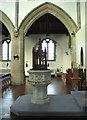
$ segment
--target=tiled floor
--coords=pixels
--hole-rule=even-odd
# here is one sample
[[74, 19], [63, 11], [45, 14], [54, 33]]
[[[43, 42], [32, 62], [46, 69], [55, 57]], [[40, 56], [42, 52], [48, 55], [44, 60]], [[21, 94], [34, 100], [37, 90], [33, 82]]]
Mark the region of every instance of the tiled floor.
[[[32, 94], [32, 87], [29, 82], [27, 77], [26, 82], [26, 84], [25, 85], [17, 86], [12, 86], [6, 90], [3, 94], [1, 99], [0, 100], [0, 108], [1, 106], [0, 110], [1, 108], [0, 114], [1, 112], [1, 116], [5, 118], [5, 117], [8, 118], [10, 117], [10, 107], [12, 104], [17, 98], [18, 97], [21, 95], [30, 94]], [[63, 94], [67, 94], [69, 92], [67, 88], [66, 87], [66, 86], [63, 81], [62, 81], [60, 77], [55, 77], [57, 78], [53, 77], [51, 79], [51, 82], [52, 80], [51, 84], [48, 85], [47, 90], [47, 94], [50, 95]]]

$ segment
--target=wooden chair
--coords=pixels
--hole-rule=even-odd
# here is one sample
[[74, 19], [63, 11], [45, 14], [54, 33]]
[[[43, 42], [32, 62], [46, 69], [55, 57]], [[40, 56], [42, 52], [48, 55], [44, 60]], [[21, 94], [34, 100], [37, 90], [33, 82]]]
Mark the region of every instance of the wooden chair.
[[69, 70], [66, 70], [66, 83], [68, 84], [72, 84], [72, 82], [70, 78], [72, 77], [72, 73], [71, 69], [67, 69]]

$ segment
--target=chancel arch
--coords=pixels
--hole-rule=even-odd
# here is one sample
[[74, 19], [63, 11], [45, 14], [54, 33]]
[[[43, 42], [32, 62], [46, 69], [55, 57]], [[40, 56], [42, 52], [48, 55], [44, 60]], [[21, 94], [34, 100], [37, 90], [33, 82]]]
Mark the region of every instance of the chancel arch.
[[[19, 32], [21, 32], [21, 29], [24, 33], [24, 37], [26, 36], [27, 32], [30, 28], [34, 22], [44, 15], [47, 14], [47, 13], [52, 15], [57, 18], [64, 24], [68, 31], [71, 37], [71, 41], [74, 41], [75, 41], [73, 33], [74, 34], [77, 32], [78, 28], [74, 21], [73, 20], [63, 9], [58, 6], [56, 6], [56, 5], [49, 2], [46, 2], [40, 5], [34, 9], [24, 18], [19, 27]], [[73, 51], [72, 53], [74, 56], [74, 57], [71, 58], [74, 58], [74, 62], [75, 60], [75, 55], [74, 54], [75, 52], [75, 46], [74, 44], [74, 49], [72, 51], [74, 50], [74, 53]], [[73, 42], [72, 43], [73, 46]]]
[[[14, 34], [14, 28], [15, 28], [14, 26], [7, 16], [2, 12], [3, 16], [2, 14], [2, 19], [1, 21], [5, 24], [11, 35], [12, 43], [12, 62], [11, 60], [12, 66], [11, 70], [12, 74], [13, 84], [20, 84], [25, 82], [23, 82], [24, 76], [24, 42], [26, 34], [29, 29], [34, 22], [42, 16], [48, 13], [59, 19], [65, 26], [67, 29], [70, 35], [72, 36], [72, 32], [73, 34], [77, 32], [77, 27], [74, 21], [73, 20], [64, 10], [57, 6], [49, 2], [45, 2], [45, 3], [40, 5], [31, 11], [23, 20], [18, 29], [18, 30], [17, 34]], [[19, 58], [19, 60], [14, 60], [14, 59], [13, 55], [14, 57], [16, 54]], [[15, 77], [13, 73], [15, 72], [13, 71], [17, 71], [17, 76]], [[16, 65], [18, 67], [15, 67], [15, 63]], [[15, 47], [16, 45], [16, 49], [14, 49]], [[21, 63], [20, 65], [18, 64]], [[16, 83], [15, 81], [16, 79]]]
[[71, 33], [76, 33], [78, 29], [77, 26], [71, 17], [61, 8], [49, 2], [47, 2], [45, 3], [40, 5], [34, 9], [25, 17], [20, 25], [19, 29], [20, 27], [20, 31], [21, 29], [24, 30], [25, 35], [26, 34], [31, 25], [40, 17], [47, 13], [49, 13], [56, 17], [65, 25], [71, 35]]

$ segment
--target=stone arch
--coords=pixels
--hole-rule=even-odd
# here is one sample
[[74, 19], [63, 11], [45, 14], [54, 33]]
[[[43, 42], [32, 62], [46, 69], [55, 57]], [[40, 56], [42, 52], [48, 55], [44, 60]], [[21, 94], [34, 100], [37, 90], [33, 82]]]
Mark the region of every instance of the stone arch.
[[14, 25], [13, 24], [6, 14], [0, 10], [0, 16], [1, 14], [0, 20], [7, 28], [11, 36], [13, 29], [14, 31]]
[[71, 35], [71, 33], [76, 33], [78, 29], [78, 28], [74, 21], [73, 20], [64, 10], [57, 6], [49, 2], [45, 2], [45, 3], [40, 5], [34, 9], [25, 17], [20, 25], [19, 30], [24, 30], [24, 34], [26, 34], [31, 25], [40, 17], [47, 13], [49, 13], [56, 17], [65, 25]]

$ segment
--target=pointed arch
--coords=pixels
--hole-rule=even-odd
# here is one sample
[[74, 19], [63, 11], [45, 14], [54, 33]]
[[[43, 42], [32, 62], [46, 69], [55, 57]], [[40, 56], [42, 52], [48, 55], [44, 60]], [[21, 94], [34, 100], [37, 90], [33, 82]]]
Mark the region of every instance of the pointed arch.
[[20, 25], [19, 29], [20, 29], [24, 30], [24, 34], [26, 34], [31, 25], [40, 17], [47, 13], [49, 13], [56, 17], [65, 25], [69, 32], [70, 33], [75, 32], [73, 33], [77, 32], [78, 27], [77, 26], [73, 20], [64, 10], [57, 6], [52, 3], [48, 2], [46, 2], [42, 4], [37, 7], [30, 12], [23, 20]]
[[0, 16], [0, 21], [6, 26], [11, 36], [12, 31], [14, 30], [14, 26], [10, 19], [8, 17], [4, 12], [0, 10], [0, 14], [1, 18]]

